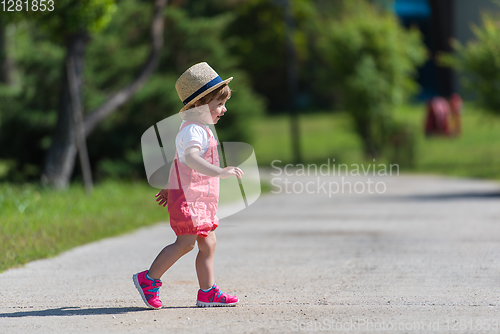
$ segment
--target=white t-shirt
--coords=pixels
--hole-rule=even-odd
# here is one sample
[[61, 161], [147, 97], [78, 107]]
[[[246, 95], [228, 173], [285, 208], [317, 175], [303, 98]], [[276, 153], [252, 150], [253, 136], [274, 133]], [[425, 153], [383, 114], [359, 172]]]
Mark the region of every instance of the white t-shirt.
[[[185, 156], [185, 149], [192, 146], [196, 146], [200, 148], [200, 157], [204, 157], [209, 147], [210, 141], [206, 129], [207, 128], [213, 138], [213, 134], [210, 128], [202, 126], [198, 124], [189, 124], [182, 129], [176, 136], [176, 147], [178, 155], [180, 162], [186, 165]], [[183, 121], [181, 126], [187, 121]]]

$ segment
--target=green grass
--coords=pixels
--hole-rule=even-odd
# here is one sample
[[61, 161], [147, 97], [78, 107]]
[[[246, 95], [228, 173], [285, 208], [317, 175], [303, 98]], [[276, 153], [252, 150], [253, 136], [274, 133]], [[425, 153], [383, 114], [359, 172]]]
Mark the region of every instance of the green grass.
[[63, 251], [82, 244], [131, 231], [140, 227], [153, 224], [159, 221], [168, 221], [167, 209], [157, 205], [155, 201], [155, 190], [144, 183], [123, 183], [115, 181], [109, 181], [96, 186], [91, 196], [87, 196], [81, 185], [74, 185], [64, 191], [58, 191], [43, 189], [34, 185], [27, 185], [17, 186], [9, 184], [0, 184], [0, 225], [1, 229], [0, 238], [0, 271], [37, 259], [53, 256]]
[[[352, 132], [349, 117], [344, 113], [316, 113], [312, 114], [300, 115], [299, 119], [300, 143], [303, 162], [325, 162], [326, 158], [335, 158], [337, 162], [362, 161], [361, 143], [355, 133]], [[269, 166], [272, 161], [279, 160], [283, 163], [289, 163], [293, 160], [292, 155], [289, 117], [285, 115], [278, 116], [266, 116], [254, 125], [254, 138], [253, 145], [258, 163], [262, 166]]]
[[[405, 106], [396, 112], [395, 117], [400, 120], [407, 122], [416, 133], [416, 146], [415, 167], [403, 171], [407, 172], [426, 173], [481, 178], [500, 179], [500, 117], [493, 116], [477, 108], [472, 104], [465, 105], [462, 121], [462, 136], [454, 138], [425, 138], [423, 128], [425, 109], [425, 104]], [[300, 140], [303, 163], [325, 163], [327, 158], [334, 159], [336, 163], [357, 164], [370, 163], [363, 158], [361, 141], [352, 130], [352, 126], [348, 115], [342, 112], [332, 113], [323, 112], [300, 115]], [[269, 167], [272, 160], [281, 160], [281, 164], [290, 163], [292, 159], [291, 142], [289, 118], [283, 115], [278, 116], [266, 116], [254, 125], [255, 136], [252, 144], [254, 148], [259, 165]], [[385, 159], [380, 159], [377, 163], [387, 163]]]
[[[413, 171], [420, 173], [432, 173], [465, 177], [500, 179], [500, 117], [489, 114], [471, 104], [466, 104], [462, 116], [462, 135], [455, 138], [425, 138], [423, 131], [418, 131], [417, 142], [417, 158], [416, 165]], [[408, 106], [398, 112], [397, 117], [417, 127], [423, 128], [423, 106]]]
[[[160, 221], [168, 221], [168, 210], [157, 205], [154, 196], [157, 191], [144, 182], [136, 183], [112, 181], [107, 181], [95, 186], [92, 196], [87, 196], [81, 184], [74, 184], [69, 189], [61, 191], [52, 190], [32, 184], [16, 185], [6, 183], [0, 184], [0, 272], [13, 267], [38, 259], [54, 256], [61, 252], [83, 244], [132, 231], [141, 227], [154, 224]], [[262, 183], [262, 193], [270, 191], [269, 185]]]

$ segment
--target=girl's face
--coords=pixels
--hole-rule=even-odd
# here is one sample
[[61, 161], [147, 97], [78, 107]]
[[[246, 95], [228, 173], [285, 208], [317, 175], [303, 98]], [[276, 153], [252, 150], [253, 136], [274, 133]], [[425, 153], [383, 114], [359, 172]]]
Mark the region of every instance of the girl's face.
[[208, 104], [211, 116], [212, 123], [210, 124], [217, 124], [218, 120], [224, 115], [227, 110], [225, 106], [225, 104], [227, 100], [223, 100], [215, 99], [208, 103]]

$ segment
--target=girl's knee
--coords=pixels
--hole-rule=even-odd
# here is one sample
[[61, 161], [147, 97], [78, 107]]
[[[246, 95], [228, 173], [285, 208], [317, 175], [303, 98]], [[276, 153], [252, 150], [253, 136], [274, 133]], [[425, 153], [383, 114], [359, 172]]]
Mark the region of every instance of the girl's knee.
[[193, 243], [187, 243], [183, 245], [183, 251], [184, 249], [185, 253], [187, 253], [193, 250], [195, 246], [195, 245], [194, 241]]
[[196, 236], [191, 237], [191, 236], [187, 237], [178, 237], [175, 243], [176, 243], [183, 253], [187, 253], [194, 249], [196, 241]]
[[208, 234], [210, 235], [204, 238], [202, 237], [198, 237], [198, 246], [200, 251], [203, 252], [209, 252], [214, 253], [217, 242], [215, 236], [215, 235]]

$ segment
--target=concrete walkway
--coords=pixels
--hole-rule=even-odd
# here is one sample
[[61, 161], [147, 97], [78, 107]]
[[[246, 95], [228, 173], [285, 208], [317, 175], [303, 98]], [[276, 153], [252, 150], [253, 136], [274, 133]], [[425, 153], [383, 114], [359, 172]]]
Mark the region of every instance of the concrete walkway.
[[[184, 257], [163, 277], [164, 285], [160, 294], [165, 306], [161, 311], [146, 309], [131, 280], [132, 274], [145, 269], [164, 246], [174, 241], [174, 234], [165, 222], [134, 233], [79, 247], [52, 259], [38, 261], [0, 274], [0, 333], [141, 333], [145, 331], [165, 333], [273, 333], [324, 331], [357, 333], [372, 332], [433, 332], [463, 333], [500, 331], [500, 183], [493, 182], [425, 176], [370, 177], [370, 182], [384, 182], [386, 193], [339, 193], [330, 195], [323, 193], [320, 182], [343, 183], [340, 177], [282, 177], [274, 177], [273, 184], [282, 186], [282, 194], [266, 194], [248, 209], [221, 221], [221, 227], [217, 230], [216, 281], [223, 291], [240, 296], [241, 303], [233, 308], [195, 308], [197, 281], [194, 267], [195, 251]], [[347, 177], [344, 182], [368, 184], [367, 177]], [[285, 181], [296, 193], [285, 194]]]

